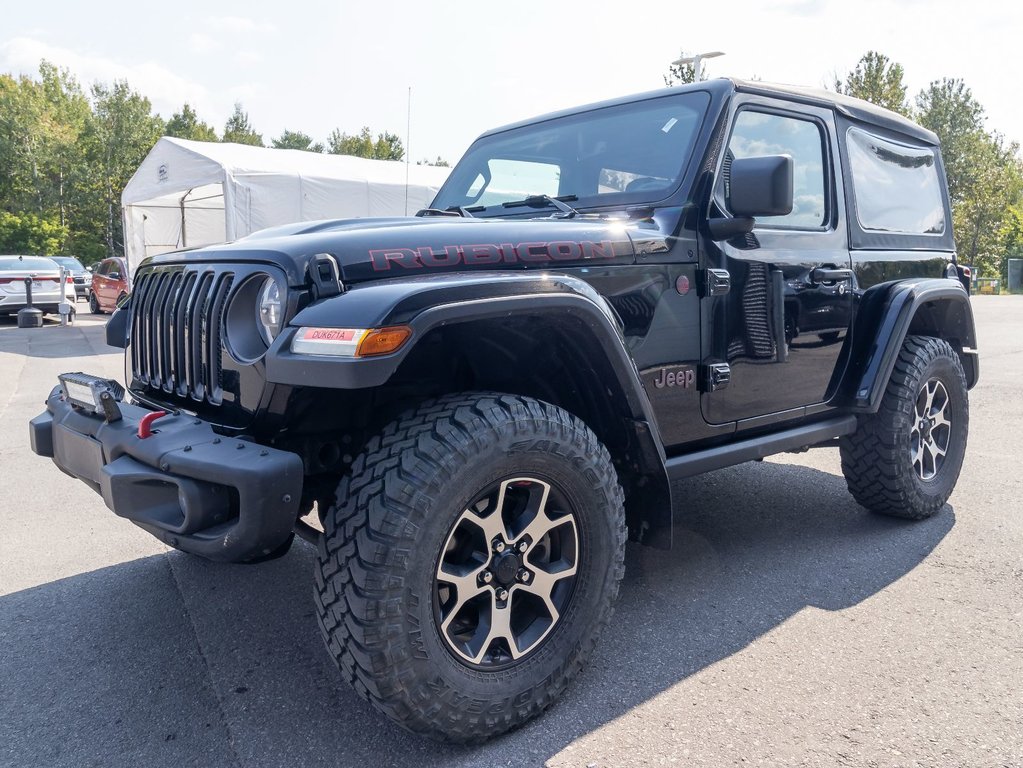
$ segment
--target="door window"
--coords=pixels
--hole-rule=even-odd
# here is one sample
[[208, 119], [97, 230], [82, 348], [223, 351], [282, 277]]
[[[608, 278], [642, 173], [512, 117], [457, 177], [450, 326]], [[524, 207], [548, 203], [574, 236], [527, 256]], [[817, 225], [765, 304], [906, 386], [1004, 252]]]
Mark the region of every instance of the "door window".
[[819, 124], [813, 121], [772, 113], [742, 110], [736, 116], [719, 182], [719, 194], [728, 203], [728, 170], [733, 159], [773, 155], [789, 155], [793, 162], [793, 210], [787, 215], [757, 217], [757, 225], [764, 226], [809, 229], [818, 229], [825, 226], [828, 221], [823, 133]]

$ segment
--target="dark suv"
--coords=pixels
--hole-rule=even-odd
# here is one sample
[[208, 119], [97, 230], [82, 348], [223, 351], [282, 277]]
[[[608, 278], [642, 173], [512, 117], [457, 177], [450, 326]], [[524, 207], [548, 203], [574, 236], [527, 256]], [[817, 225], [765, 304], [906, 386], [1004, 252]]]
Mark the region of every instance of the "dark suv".
[[942, 159], [936, 135], [891, 112], [829, 92], [720, 79], [570, 110], [485, 133], [454, 168], [431, 208], [409, 218], [326, 221], [278, 228], [230, 244], [148, 258], [135, 275], [134, 292], [107, 325], [108, 342], [126, 348], [127, 385], [82, 374], [65, 374], [31, 427], [33, 449], [98, 490], [110, 508], [180, 550], [216, 560], [254, 562], [286, 553], [296, 532], [316, 543], [315, 601], [327, 648], [354, 689], [411, 731], [449, 740], [480, 740], [517, 726], [547, 708], [581, 669], [613, 611], [627, 537], [654, 547], [671, 546], [673, 480], [776, 453], [838, 443], [849, 490], [871, 512], [921, 519], [943, 507], [958, 478], [967, 442], [968, 392], [980, 375], [972, 312], [956, 263]]

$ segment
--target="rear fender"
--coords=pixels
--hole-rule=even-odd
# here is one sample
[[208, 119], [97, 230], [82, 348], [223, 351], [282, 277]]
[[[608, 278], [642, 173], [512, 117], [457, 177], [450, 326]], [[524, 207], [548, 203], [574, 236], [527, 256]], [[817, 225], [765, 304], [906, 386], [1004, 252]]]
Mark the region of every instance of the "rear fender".
[[929, 278], [882, 283], [869, 288], [859, 299], [849, 363], [835, 404], [866, 412], [875, 412], [878, 408], [906, 336], [912, 334], [931, 336], [946, 340], [959, 354], [966, 376], [968, 387], [973, 388], [979, 377], [979, 364], [974, 319], [968, 295], [957, 280]]

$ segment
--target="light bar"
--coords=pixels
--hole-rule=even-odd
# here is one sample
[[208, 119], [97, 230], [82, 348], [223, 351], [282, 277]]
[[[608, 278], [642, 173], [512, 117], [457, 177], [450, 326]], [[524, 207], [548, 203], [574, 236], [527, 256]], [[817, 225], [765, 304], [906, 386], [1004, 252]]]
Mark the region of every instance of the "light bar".
[[403, 326], [394, 326], [376, 329], [349, 329], [306, 327], [298, 330], [291, 343], [291, 351], [296, 354], [347, 357], [365, 357], [388, 354], [398, 350], [412, 335], [411, 327]]
[[67, 400], [74, 406], [109, 418], [118, 409], [111, 407], [124, 398], [124, 389], [117, 381], [98, 377], [80, 372], [60, 374], [58, 377]]

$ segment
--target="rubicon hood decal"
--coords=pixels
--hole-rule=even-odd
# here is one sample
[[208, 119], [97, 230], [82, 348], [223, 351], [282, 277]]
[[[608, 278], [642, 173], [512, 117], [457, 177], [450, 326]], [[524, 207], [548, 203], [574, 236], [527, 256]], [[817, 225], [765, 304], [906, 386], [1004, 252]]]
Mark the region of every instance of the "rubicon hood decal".
[[554, 261], [597, 261], [614, 259], [616, 250], [614, 241], [604, 240], [599, 242], [587, 241], [523, 242], [514, 245], [510, 243], [491, 244], [449, 245], [438, 248], [427, 246], [410, 248], [370, 249], [369, 254], [373, 270], [380, 272], [396, 269], [409, 269], [526, 263], [546, 263]]

